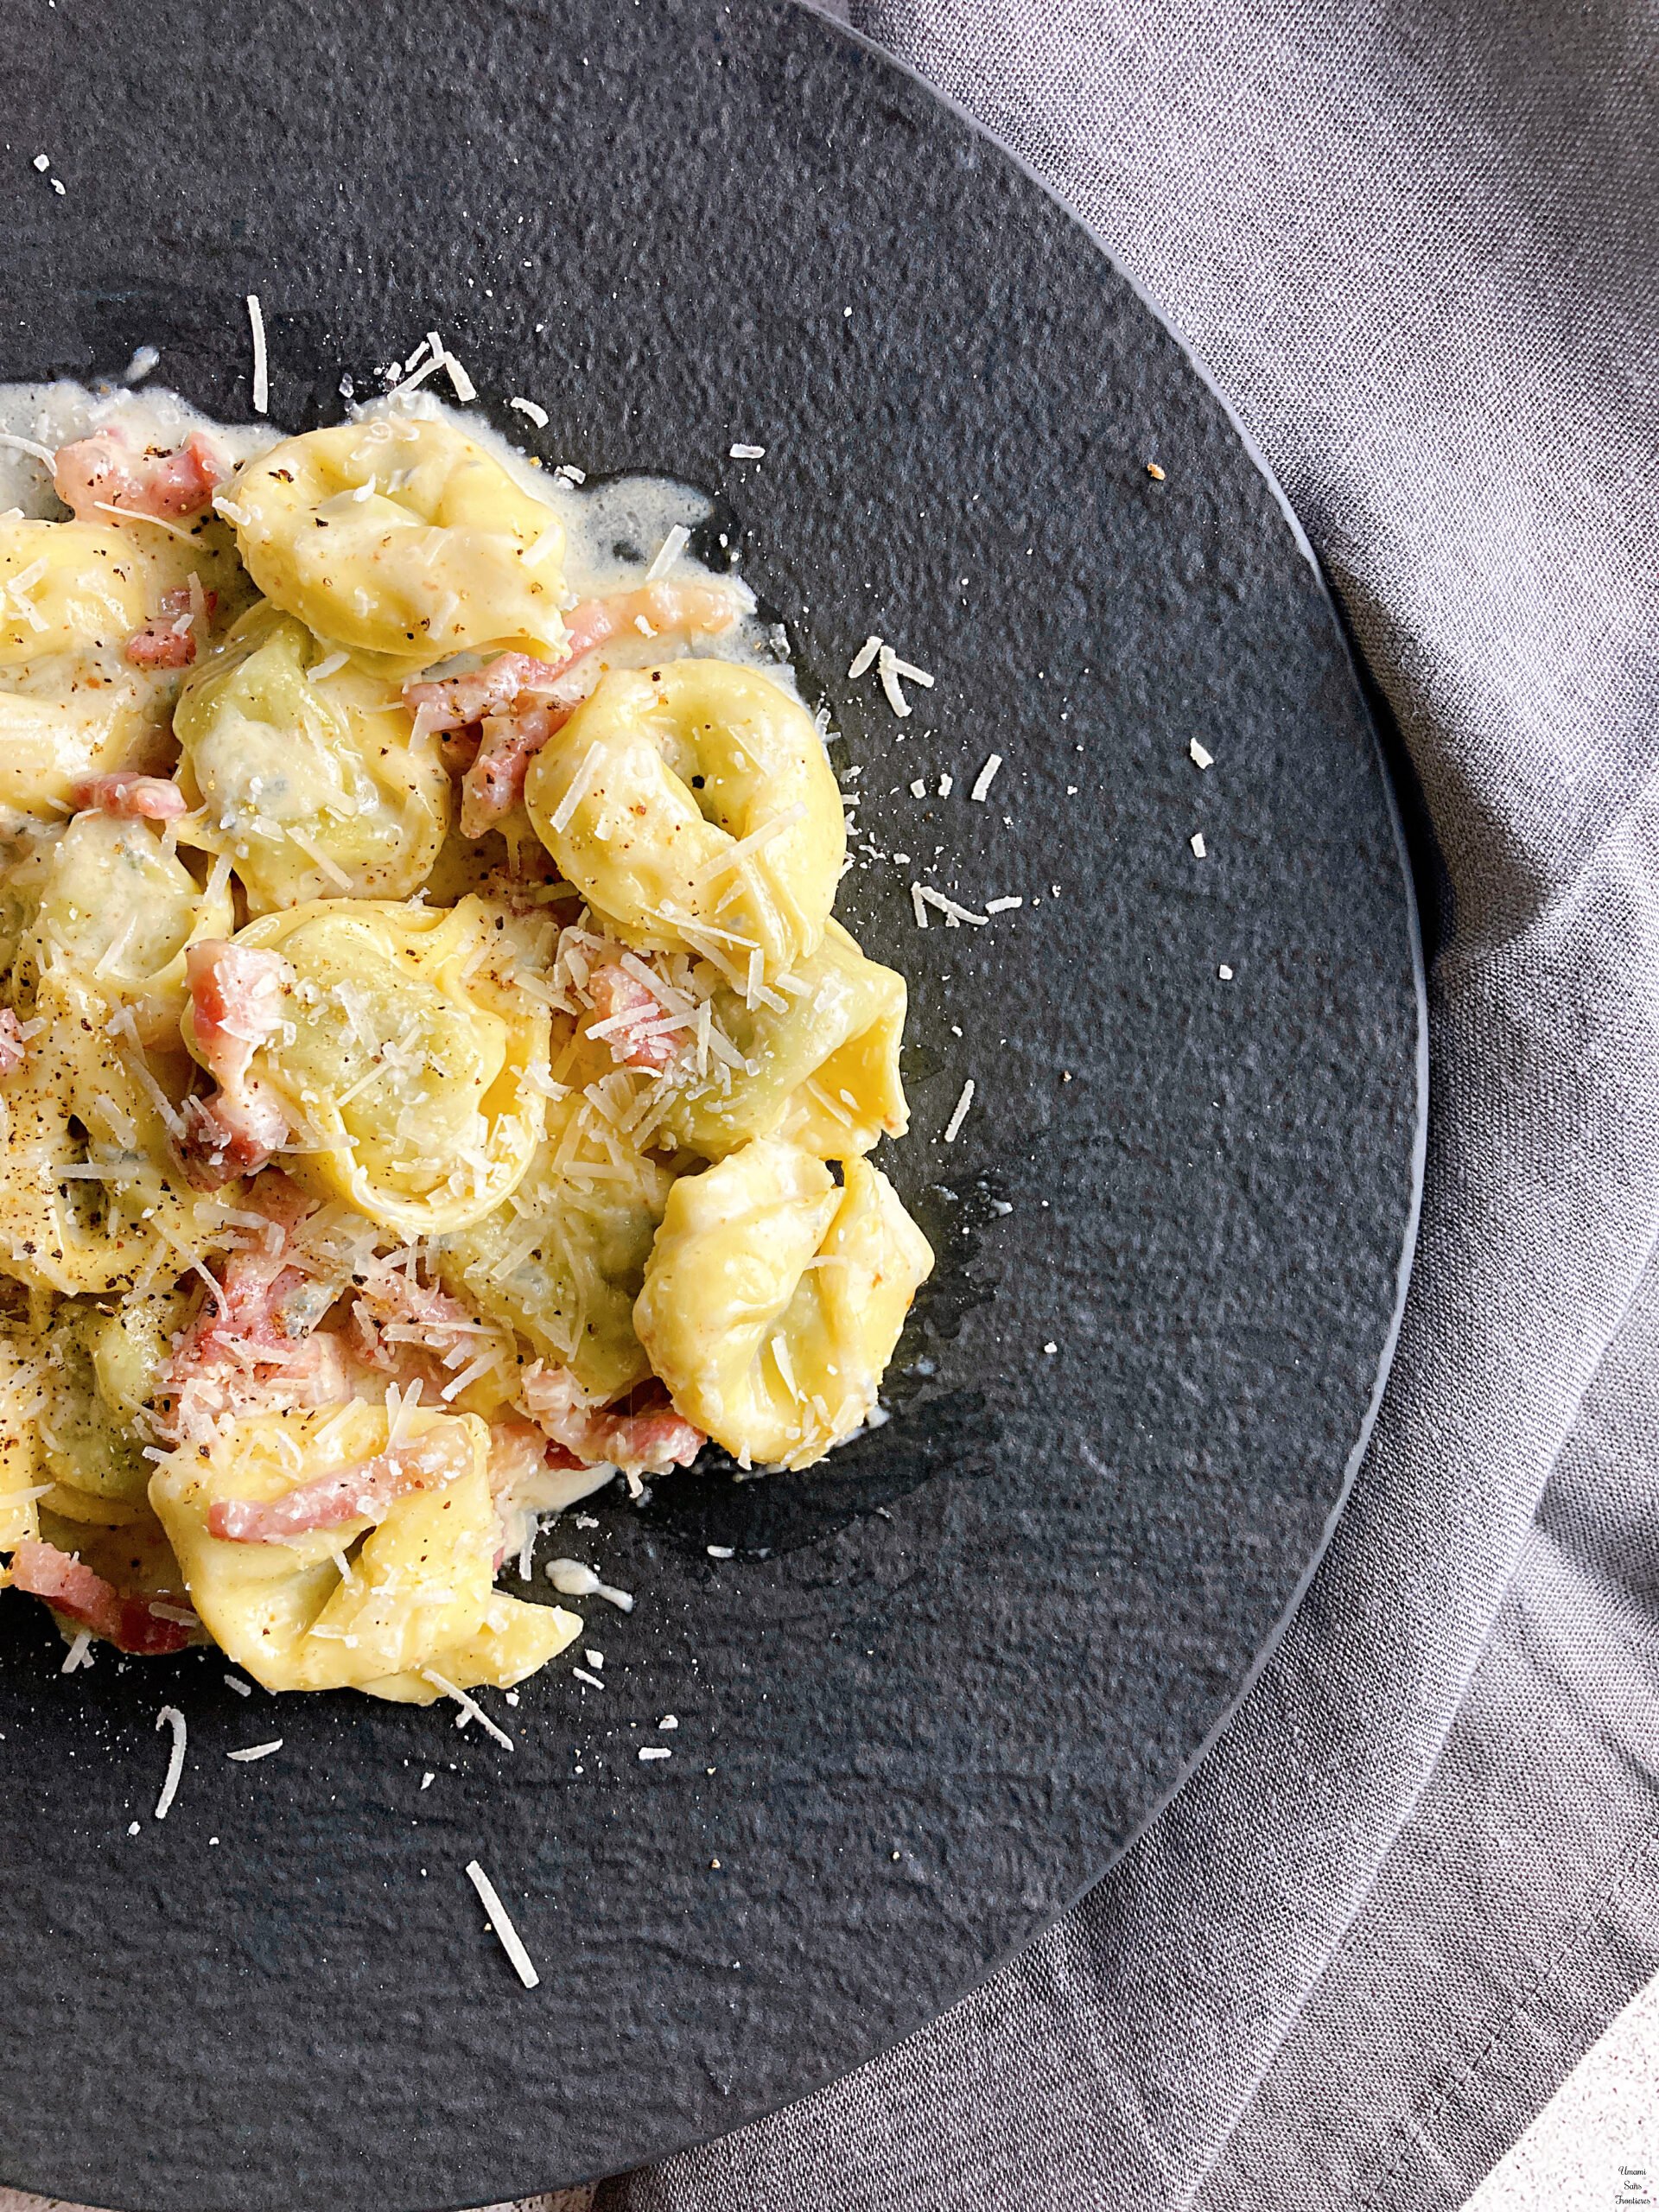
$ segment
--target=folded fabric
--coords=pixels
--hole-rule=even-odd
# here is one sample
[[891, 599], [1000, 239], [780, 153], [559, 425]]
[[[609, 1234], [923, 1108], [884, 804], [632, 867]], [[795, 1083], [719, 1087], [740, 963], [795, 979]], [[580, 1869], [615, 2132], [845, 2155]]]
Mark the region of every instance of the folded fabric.
[[1429, 2212], [1459, 2204], [1622, 2004], [1659, 1966], [1659, 510], [1655, 482], [1659, 200], [1652, 11], [1616, 0], [851, 0], [852, 19], [975, 111], [1081, 212], [1196, 346], [1277, 473], [1315, 543], [1408, 744], [1445, 860], [1432, 990], [1432, 1110], [1426, 1211], [1405, 1329], [1372, 1446], [1329, 1553], [1281, 1648], [1198, 1777], [1083, 1906], [977, 1994], [899, 2050], [774, 2118], [601, 2190], [607, 2212]]

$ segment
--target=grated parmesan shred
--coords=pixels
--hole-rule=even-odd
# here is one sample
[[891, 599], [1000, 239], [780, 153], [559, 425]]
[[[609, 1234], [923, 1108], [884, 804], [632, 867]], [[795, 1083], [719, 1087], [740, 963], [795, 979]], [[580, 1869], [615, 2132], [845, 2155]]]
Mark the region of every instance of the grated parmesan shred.
[[966, 1119], [972, 1104], [976, 1090], [975, 1080], [970, 1077], [965, 1081], [954, 1109], [944, 1132], [943, 1140], [946, 1144], [954, 1144]]
[[512, 1738], [500, 1728], [466, 1691], [429, 1667], [419, 1669], [421, 1677], [457, 1704], [461, 1709], [455, 1725], [462, 1729], [475, 1719], [486, 1732], [511, 1752], [515, 1748]]
[[668, 531], [660, 548], [645, 572], [645, 582], [661, 580], [678, 559], [690, 540], [690, 531], [683, 524], [676, 524]]
[[245, 302], [250, 324], [252, 352], [251, 404], [255, 414], [265, 416], [269, 410], [269, 370], [266, 332], [261, 301], [257, 294], [249, 294]]
[[173, 1804], [182, 1774], [187, 1745], [187, 1725], [181, 1712], [173, 1706], [163, 1706], [157, 1713], [155, 1726], [157, 1732], [166, 1726], [172, 1729], [172, 1741], [166, 1773], [152, 1816], [158, 1821], [165, 1820]]
[[988, 758], [970, 789], [969, 797], [972, 801], [983, 804], [987, 799], [992, 785], [1003, 762], [1001, 755], [993, 753]]
[[466, 1872], [485, 1910], [493, 1930], [524, 1988], [532, 1990], [539, 1985], [539, 1976], [490, 1878], [476, 1859], [468, 1862]]

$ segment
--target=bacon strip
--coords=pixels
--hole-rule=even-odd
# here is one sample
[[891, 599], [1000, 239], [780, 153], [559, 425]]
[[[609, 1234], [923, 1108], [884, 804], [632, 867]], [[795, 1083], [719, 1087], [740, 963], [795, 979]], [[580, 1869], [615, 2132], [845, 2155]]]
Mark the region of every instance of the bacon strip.
[[159, 1604], [182, 1610], [180, 1599], [121, 1591], [74, 1556], [38, 1539], [25, 1539], [17, 1545], [12, 1557], [12, 1579], [17, 1587], [43, 1599], [58, 1612], [79, 1623], [126, 1653], [136, 1656], [159, 1656], [177, 1652], [191, 1642], [192, 1630], [187, 1624], [163, 1617], [154, 1609]]
[[215, 1500], [207, 1514], [208, 1533], [226, 1541], [265, 1543], [284, 1541], [312, 1530], [337, 1528], [363, 1518], [378, 1522], [399, 1497], [441, 1486], [461, 1473], [467, 1463], [435, 1438], [401, 1446], [333, 1471], [269, 1501]]
[[98, 520], [109, 507], [166, 519], [181, 519], [203, 512], [230, 471], [217, 448], [202, 432], [194, 432], [176, 451], [134, 453], [121, 430], [111, 427], [59, 448], [54, 465], [54, 486], [58, 495], [79, 519]]
[[641, 1031], [661, 1018], [664, 1010], [657, 999], [638, 979], [615, 963], [605, 963], [592, 970], [587, 985], [598, 1025], [622, 1019], [620, 1027], [607, 1029], [601, 1041], [607, 1044], [616, 1064], [660, 1071], [673, 1065], [681, 1046], [671, 1032], [641, 1035]]
[[0, 1078], [14, 1074], [27, 1059], [27, 1046], [17, 1015], [12, 1009], [0, 1009]]
[[660, 1473], [693, 1462], [707, 1437], [666, 1403], [619, 1413], [588, 1397], [568, 1370], [537, 1365], [525, 1371], [522, 1384], [524, 1406], [550, 1440], [572, 1452], [582, 1465], [613, 1465], [629, 1473]]
[[125, 817], [164, 822], [181, 818], [188, 810], [186, 798], [177, 785], [170, 779], [126, 771], [86, 778], [75, 786], [73, 795], [76, 808]]
[[205, 940], [188, 949], [186, 973], [192, 1001], [185, 1018], [188, 1032], [220, 1089], [210, 1098], [187, 1101], [180, 1152], [193, 1181], [210, 1187], [262, 1168], [289, 1135], [288, 1119], [280, 1101], [250, 1074], [255, 1053], [280, 1033], [284, 1022], [284, 999], [293, 972], [280, 955], [217, 940]]
[[626, 591], [601, 596], [580, 603], [566, 618], [568, 651], [560, 671], [623, 632], [638, 631], [642, 620], [652, 635], [715, 634], [727, 629], [737, 618], [740, 605], [733, 594], [715, 587], [656, 582]]

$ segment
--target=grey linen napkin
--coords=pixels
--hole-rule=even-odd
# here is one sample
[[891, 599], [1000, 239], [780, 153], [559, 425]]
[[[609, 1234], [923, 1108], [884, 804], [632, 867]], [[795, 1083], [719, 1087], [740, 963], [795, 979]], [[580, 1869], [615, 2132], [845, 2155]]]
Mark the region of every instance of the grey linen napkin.
[[1656, 16], [1627, 0], [851, 0], [854, 20], [969, 107], [1049, 179], [1165, 304], [1241, 412], [1307, 526], [1402, 728], [1445, 856], [1444, 925], [1432, 972], [1432, 1121], [1425, 1217], [1404, 1332], [1372, 1446], [1331, 1549], [1284, 1643], [1220, 1745], [1164, 1816], [1079, 1909], [985, 1988], [901, 2049], [777, 2117], [602, 2190], [607, 2212], [1142, 2212], [1427, 2211], [1459, 2203], [1625, 1999], [1659, 1967], [1659, 550], [1656, 487]]

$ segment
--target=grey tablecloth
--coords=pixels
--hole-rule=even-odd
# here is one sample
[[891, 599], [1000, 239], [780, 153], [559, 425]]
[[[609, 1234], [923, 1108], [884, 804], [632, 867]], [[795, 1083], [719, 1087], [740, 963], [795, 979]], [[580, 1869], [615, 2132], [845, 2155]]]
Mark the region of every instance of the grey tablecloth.
[[777, 2118], [601, 2191], [608, 2212], [1380, 2212], [1456, 2206], [1659, 1959], [1659, 528], [1656, 496], [1659, 17], [1637, 0], [850, 0], [854, 19], [976, 111], [1051, 180], [1164, 302], [1236, 403], [1308, 527], [1399, 718], [1443, 847], [1449, 896], [1432, 979], [1433, 1097], [1426, 1213], [1405, 1331], [1372, 1448], [1331, 1551], [1285, 1643], [1221, 1745], [1154, 1829], [1065, 1923], [976, 1996], [902, 2049]]

